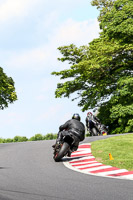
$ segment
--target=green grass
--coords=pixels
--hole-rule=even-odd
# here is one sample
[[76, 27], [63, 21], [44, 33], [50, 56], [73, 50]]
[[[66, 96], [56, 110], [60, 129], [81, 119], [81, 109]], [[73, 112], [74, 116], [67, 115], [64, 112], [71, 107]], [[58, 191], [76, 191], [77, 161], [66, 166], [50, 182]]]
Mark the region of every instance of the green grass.
[[[95, 156], [95, 157], [97, 161], [107, 165], [111, 165], [111, 166], [120, 168], [121, 169], [126, 169], [130, 171], [132, 171], [133, 169], [133, 134], [126, 134], [128, 135], [124, 135], [108, 138], [106, 139], [93, 142], [91, 144], [92, 155]], [[110, 160], [109, 157], [109, 153], [111, 153], [111, 154], [114, 159], [115, 160]]]

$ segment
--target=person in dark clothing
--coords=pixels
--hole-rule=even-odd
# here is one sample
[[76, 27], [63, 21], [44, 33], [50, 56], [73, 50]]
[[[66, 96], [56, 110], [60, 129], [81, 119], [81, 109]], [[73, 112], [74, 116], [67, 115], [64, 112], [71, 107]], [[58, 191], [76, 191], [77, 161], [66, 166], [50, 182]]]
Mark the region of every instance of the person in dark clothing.
[[77, 150], [79, 143], [79, 142], [84, 140], [85, 136], [85, 127], [83, 123], [81, 121], [80, 123], [80, 118], [79, 113], [78, 115], [77, 113], [72, 116], [72, 119], [69, 120], [59, 127], [59, 133], [58, 133], [56, 142], [59, 143], [60, 143], [61, 140], [62, 142], [63, 137], [66, 135], [72, 134], [74, 136], [75, 140], [75, 142], [71, 148], [71, 151], [67, 154], [70, 154], [67, 156], [70, 156], [72, 152]]
[[101, 124], [99, 119], [94, 115], [90, 112], [88, 112], [87, 115], [85, 122], [86, 120], [86, 126], [88, 131], [91, 132], [92, 127], [93, 129], [94, 123], [96, 127], [98, 124]]

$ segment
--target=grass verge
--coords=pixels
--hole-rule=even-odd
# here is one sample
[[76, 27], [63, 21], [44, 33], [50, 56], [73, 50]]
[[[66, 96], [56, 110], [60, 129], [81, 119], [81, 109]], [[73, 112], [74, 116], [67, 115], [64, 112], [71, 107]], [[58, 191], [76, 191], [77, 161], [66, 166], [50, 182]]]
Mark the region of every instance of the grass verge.
[[[95, 156], [95, 157], [97, 161], [103, 163], [101, 164], [109, 165], [122, 169], [126, 169], [130, 171], [133, 171], [133, 134], [126, 134], [128, 135], [124, 135], [108, 138], [103, 140], [99, 140], [91, 143], [91, 145], [92, 155]], [[110, 152], [114, 160], [110, 160], [109, 157]]]

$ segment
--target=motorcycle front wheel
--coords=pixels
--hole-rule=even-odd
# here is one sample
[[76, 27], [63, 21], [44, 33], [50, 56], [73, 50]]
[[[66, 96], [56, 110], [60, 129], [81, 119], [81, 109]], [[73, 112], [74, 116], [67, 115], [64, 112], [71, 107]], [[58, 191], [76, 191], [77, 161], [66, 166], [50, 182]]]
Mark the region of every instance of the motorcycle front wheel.
[[97, 132], [96, 128], [92, 128], [92, 136], [98, 136], [98, 132]]
[[70, 147], [68, 143], [64, 142], [59, 152], [59, 154], [58, 152], [55, 156], [54, 154], [54, 160], [57, 162], [59, 162], [61, 159], [62, 158], [64, 157], [69, 149], [69, 147]]

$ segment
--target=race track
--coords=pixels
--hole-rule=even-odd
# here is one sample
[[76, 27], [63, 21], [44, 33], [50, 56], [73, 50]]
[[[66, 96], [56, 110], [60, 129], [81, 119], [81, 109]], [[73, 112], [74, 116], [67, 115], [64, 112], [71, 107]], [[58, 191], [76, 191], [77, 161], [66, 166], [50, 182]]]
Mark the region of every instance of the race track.
[[[111, 178], [107, 178], [85, 174], [66, 168], [62, 162], [56, 163], [54, 162], [52, 153], [53, 153], [51, 145], [55, 142], [51, 140], [52, 141], [46, 141], [26, 142], [22, 143], [0, 144], [0, 200], [104, 200], [133, 200], [133, 180], [123, 180]], [[84, 142], [89, 143], [94, 140], [103, 139], [110, 136], [100, 137], [86, 138]]]

